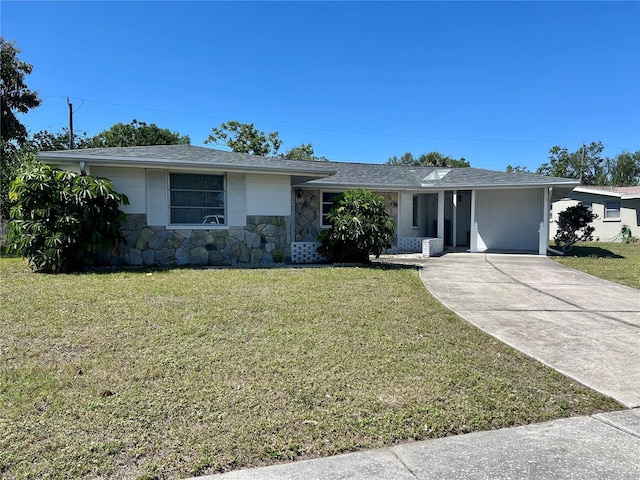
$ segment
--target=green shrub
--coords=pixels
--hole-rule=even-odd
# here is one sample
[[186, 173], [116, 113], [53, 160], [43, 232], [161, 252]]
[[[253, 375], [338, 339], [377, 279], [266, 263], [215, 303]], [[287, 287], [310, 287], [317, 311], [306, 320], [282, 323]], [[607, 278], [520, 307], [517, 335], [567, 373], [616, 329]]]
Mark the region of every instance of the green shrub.
[[370, 254], [378, 257], [385, 250], [391, 247], [395, 230], [395, 222], [386, 211], [384, 198], [364, 189], [350, 189], [335, 198], [334, 204], [327, 218], [331, 228], [320, 233], [319, 240], [321, 244], [317, 251], [335, 262], [345, 262], [368, 263]]
[[575, 243], [583, 241], [590, 241], [593, 239], [592, 235], [595, 229], [590, 223], [598, 217], [584, 205], [579, 204], [570, 207], [559, 213], [557, 223], [557, 231], [554, 237], [554, 241], [555, 245], [561, 248], [563, 252], [569, 251]]
[[128, 204], [127, 197], [116, 192], [110, 180], [81, 175], [73, 172], [55, 169], [41, 164], [34, 164], [27, 167], [10, 185], [9, 197], [12, 204], [10, 212], [9, 235], [12, 249], [28, 259], [36, 271], [53, 273], [79, 271], [95, 263], [97, 253], [104, 248], [110, 248], [124, 239], [119, 226], [126, 216], [120, 209], [120, 204]]

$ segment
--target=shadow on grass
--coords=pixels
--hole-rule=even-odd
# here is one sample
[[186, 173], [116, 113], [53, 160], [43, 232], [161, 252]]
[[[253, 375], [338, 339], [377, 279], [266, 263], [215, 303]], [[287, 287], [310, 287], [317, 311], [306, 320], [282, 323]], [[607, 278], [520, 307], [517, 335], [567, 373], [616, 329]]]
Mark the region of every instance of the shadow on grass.
[[616, 258], [621, 259], [625, 257], [610, 251], [606, 249], [601, 247], [591, 246], [575, 246], [567, 252], [566, 252], [565, 256], [570, 257], [578, 257], [582, 258], [585, 257], [608, 258]]
[[259, 270], [282, 269], [317, 268], [362, 268], [382, 270], [410, 269], [417, 270], [418, 266], [409, 262], [405, 263], [390, 261], [385, 261], [375, 260], [368, 263], [321, 263], [301, 264], [281, 263], [246, 265], [245, 264], [232, 266], [226, 265], [180, 265], [152, 266], [105, 266], [93, 267], [81, 272], [72, 272], [67, 274], [74, 274], [78, 275], [87, 274], [107, 274], [123, 272], [145, 275], [157, 272], [176, 270], [206, 270], [217, 269], [240, 270]]

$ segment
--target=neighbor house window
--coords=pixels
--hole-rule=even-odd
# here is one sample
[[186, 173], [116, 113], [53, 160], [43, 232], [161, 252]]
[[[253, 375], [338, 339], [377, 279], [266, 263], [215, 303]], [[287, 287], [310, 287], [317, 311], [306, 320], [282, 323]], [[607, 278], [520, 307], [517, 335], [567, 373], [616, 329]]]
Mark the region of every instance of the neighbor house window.
[[412, 226], [415, 227], [419, 227], [420, 222], [419, 221], [419, 196], [417, 195], [413, 195], [413, 199], [412, 222]]
[[209, 175], [170, 173], [170, 224], [225, 224], [225, 175]]
[[620, 201], [607, 201], [605, 207], [605, 214], [604, 218], [610, 220], [620, 220]]
[[322, 192], [321, 213], [321, 224], [325, 227], [329, 227], [330, 225], [327, 219], [328, 214], [333, 206], [333, 202], [335, 198], [342, 194], [340, 192]]
[[581, 205], [585, 206], [588, 210], [588, 211], [593, 212], [593, 206], [591, 202], [580, 202]]

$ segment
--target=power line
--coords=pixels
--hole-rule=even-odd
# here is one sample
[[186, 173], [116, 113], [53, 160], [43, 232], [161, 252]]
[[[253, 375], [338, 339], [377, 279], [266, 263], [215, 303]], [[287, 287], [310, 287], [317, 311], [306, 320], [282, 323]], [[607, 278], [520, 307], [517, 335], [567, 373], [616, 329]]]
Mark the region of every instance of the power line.
[[[507, 143], [522, 143], [551, 145], [560, 143], [564, 144], [571, 143], [577, 143], [582, 144], [582, 140], [573, 140], [569, 141], [547, 140], [518, 139], [480, 138], [449, 137], [383, 133], [321, 128], [317, 127], [308, 127], [260, 121], [251, 120], [247, 123], [257, 123], [268, 126], [331, 133], [392, 138], [403, 138], [423, 140], [440, 140], [466, 142]], [[89, 99], [85, 99], [78, 97], [65, 97], [83, 101], [76, 110], [80, 108], [85, 102], [135, 109], [145, 110], [177, 115], [228, 121], [229, 118], [221, 117], [212, 115], [161, 109], [153, 107], [145, 107], [105, 101]], [[607, 145], [607, 147], [623, 149], [628, 148], [612, 145]], [[46, 98], [66, 98], [62, 96], [42, 96]]]

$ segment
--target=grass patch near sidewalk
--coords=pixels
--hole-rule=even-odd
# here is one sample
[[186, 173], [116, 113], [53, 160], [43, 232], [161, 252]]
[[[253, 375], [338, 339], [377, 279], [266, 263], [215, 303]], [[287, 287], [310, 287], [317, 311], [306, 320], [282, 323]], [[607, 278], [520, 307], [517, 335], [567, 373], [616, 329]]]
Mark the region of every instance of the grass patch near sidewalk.
[[553, 260], [564, 265], [610, 281], [635, 288], [640, 290], [640, 243], [632, 243], [628, 244], [618, 243], [587, 242], [578, 244], [564, 256], [552, 256]]
[[616, 403], [493, 339], [447, 310], [425, 290], [415, 269], [383, 267], [360, 268], [186, 269], [57, 275], [32, 274], [22, 259], [2, 258], [0, 268], [0, 478], [180, 478], [277, 463], [399, 443], [531, 423], [622, 408]]

